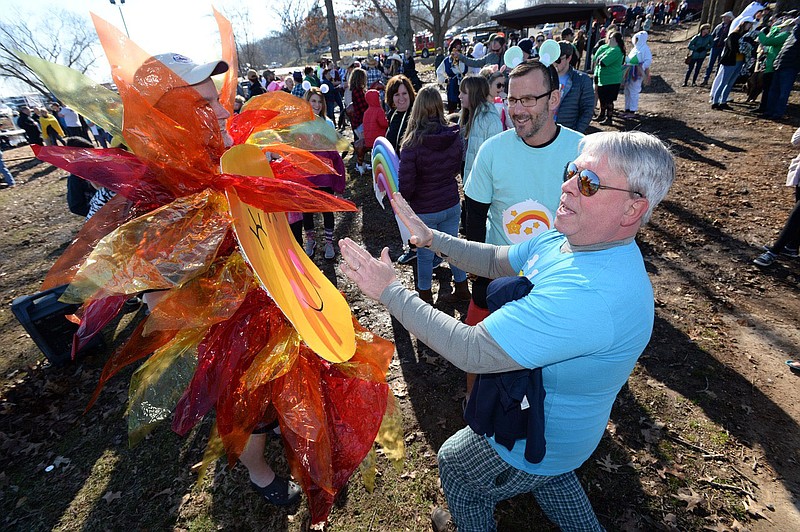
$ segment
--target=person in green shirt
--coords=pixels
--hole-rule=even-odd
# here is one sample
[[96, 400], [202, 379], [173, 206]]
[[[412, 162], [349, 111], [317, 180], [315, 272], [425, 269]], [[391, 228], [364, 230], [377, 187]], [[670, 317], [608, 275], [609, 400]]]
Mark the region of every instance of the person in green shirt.
[[766, 110], [767, 102], [774, 72], [774, 62], [783, 45], [788, 38], [790, 34], [788, 30], [794, 19], [789, 19], [783, 23], [772, 27], [768, 34], [765, 34], [763, 30], [758, 31], [756, 37], [763, 48], [766, 54], [762, 79], [763, 84], [761, 101], [758, 107], [751, 112], [758, 114], [763, 114]]
[[622, 33], [614, 32], [607, 37], [607, 43], [601, 46], [594, 55], [593, 60], [595, 67], [595, 82], [598, 87], [598, 96], [601, 111], [598, 119], [602, 125], [612, 125], [613, 121], [614, 102], [616, 101], [623, 75], [623, 64], [626, 53]]
[[690, 52], [687, 71], [686, 70], [685, 79], [682, 86], [685, 87], [688, 85], [689, 77], [694, 69], [694, 74], [692, 78], [692, 86], [696, 86], [696, 81], [703, 62], [711, 50], [713, 43], [713, 38], [710, 32], [711, 28], [710, 24], [701, 24], [699, 33], [692, 38], [688, 45]]

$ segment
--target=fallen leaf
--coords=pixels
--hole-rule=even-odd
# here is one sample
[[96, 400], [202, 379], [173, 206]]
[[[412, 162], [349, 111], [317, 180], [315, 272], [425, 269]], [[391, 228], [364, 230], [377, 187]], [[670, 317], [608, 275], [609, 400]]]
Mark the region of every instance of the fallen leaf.
[[688, 488], [689, 494], [685, 493], [686, 490], [680, 490], [677, 495], [677, 499], [678, 499], [687, 503], [687, 511], [693, 512], [698, 505], [703, 502], [703, 498], [699, 495], [692, 489]]
[[622, 464], [615, 464], [612, 462], [610, 454], [607, 454], [604, 458], [600, 460], [596, 460], [596, 462], [600, 467], [602, 469], [608, 472], [616, 472]]
[[115, 492], [109, 491], [104, 495], [102, 496], [102, 500], [103, 498], [107, 503], [111, 503], [113, 500], [121, 498], [121, 492]]

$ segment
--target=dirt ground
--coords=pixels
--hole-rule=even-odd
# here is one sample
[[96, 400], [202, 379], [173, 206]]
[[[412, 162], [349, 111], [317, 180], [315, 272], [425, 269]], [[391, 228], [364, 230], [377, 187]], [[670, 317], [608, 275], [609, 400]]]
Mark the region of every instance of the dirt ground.
[[[793, 94], [787, 122], [769, 122], [753, 116], [742, 92], [734, 92], [733, 111], [711, 111], [706, 88], [683, 88], [685, 33], [655, 33], [650, 40], [654, 57], [653, 84], [642, 94], [639, 119], [616, 120], [611, 130], [637, 129], [656, 134], [674, 148], [679, 174], [670, 194], [638, 237], [656, 293], [656, 322], [653, 338], [615, 404], [605, 437], [578, 474], [603, 525], [610, 530], [800, 530], [800, 407], [794, 396], [800, 383], [783, 362], [800, 355], [800, 261], [786, 258], [766, 269], [751, 262], [779, 232], [793, 204], [793, 192], [783, 186], [788, 163], [797, 152], [788, 141], [800, 122], [798, 98]], [[229, 470], [220, 462], [204, 484], [197, 486], [192, 466], [200, 461], [210, 426], [207, 421], [183, 440], [162, 427], [135, 448], [127, 448], [124, 406], [131, 369], [110, 381], [93, 410], [82, 414], [106, 357], [142, 315], [134, 309], [104, 331], [108, 346], [63, 369], [50, 366], [10, 312], [12, 299], [35, 292], [52, 263], [72, 240], [82, 221], [65, 208], [65, 172], [31, 158], [30, 147], [20, 147], [3, 154], [19, 185], [0, 192], [2, 219], [0, 289], [0, 524], [7, 530], [307, 530], [310, 517], [305, 503], [286, 511], [267, 506], [250, 491], [242, 467]], [[463, 374], [404, 331], [381, 307], [359, 295], [334, 265], [318, 258], [319, 267], [343, 289], [362, 325], [396, 342], [397, 353], [387, 378], [402, 407], [407, 451], [404, 469], [397, 471], [379, 456], [376, 489], [368, 494], [357, 471], [331, 513], [328, 530], [430, 530], [429, 511], [445, 502], [437, 482], [436, 451], [447, 437], [462, 427]], [[374, 254], [388, 244], [394, 258], [401, 253], [393, 218], [378, 206], [367, 179], [358, 177], [350, 160], [351, 177], [346, 195], [363, 210], [337, 217], [337, 236], [363, 241]], [[501, 530], [553, 530], [529, 495], [499, 504], [496, 514]], [[267, 449], [279, 473], [288, 470], [277, 441]], [[435, 272], [442, 286], [449, 286], [449, 270], [444, 266]], [[439, 308], [461, 319], [466, 309], [442, 304]], [[398, 266], [403, 280], [412, 287], [412, 266]]]

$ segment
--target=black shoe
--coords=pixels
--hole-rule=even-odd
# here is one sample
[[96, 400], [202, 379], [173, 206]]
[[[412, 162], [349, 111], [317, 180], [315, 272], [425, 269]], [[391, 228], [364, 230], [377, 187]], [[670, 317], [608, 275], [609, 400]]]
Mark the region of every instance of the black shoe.
[[723, 110], [733, 110], [727, 103], [723, 103], [718, 105], [718, 109]]
[[300, 487], [297, 484], [290, 480], [276, 475], [273, 481], [266, 486], [261, 487], [251, 481], [251, 485], [255, 491], [259, 493], [265, 500], [271, 504], [278, 506], [288, 506], [296, 502], [300, 497], [302, 492]]
[[716, 104], [712, 104], [711, 108], [714, 110], [718, 110], [720, 109], [720, 105], [715, 103]]
[[444, 532], [453, 529], [449, 526], [452, 524], [451, 515], [448, 511], [437, 507], [431, 512], [431, 522], [434, 532]]
[[685, 81], [682, 85], [682, 87], [687, 87], [688, 85], [687, 81], [686, 83]]
[[697, 84], [694, 82], [692, 82], [691, 86], [693, 87], [697, 87]]

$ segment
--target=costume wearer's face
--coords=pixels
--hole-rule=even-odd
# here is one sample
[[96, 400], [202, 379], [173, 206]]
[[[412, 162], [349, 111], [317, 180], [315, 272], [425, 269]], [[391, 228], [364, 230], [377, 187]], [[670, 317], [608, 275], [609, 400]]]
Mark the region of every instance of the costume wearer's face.
[[[549, 97], [545, 96], [536, 100], [535, 105], [531, 107], [524, 107], [520, 102], [513, 106], [509, 104], [509, 113], [517, 135], [525, 141], [540, 132], [548, 120], [552, 120], [550, 116], [550, 110]], [[508, 88], [508, 98], [522, 99], [521, 98], [538, 96], [544, 94], [547, 88], [543, 72], [535, 70], [523, 76], [509, 79]]]
[[226, 120], [230, 117], [230, 113], [224, 108], [220, 101], [218, 92], [212, 80], [210, 78], [193, 87], [206, 102], [214, 113], [218, 121], [221, 135], [226, 148], [233, 145], [233, 141], [226, 129]]
[[[578, 179], [576, 175], [563, 184], [559, 207], [556, 213], [555, 226], [558, 231], [566, 235], [571, 245], [588, 245], [614, 241], [625, 237], [620, 232], [624, 229], [621, 225], [625, 214], [632, 206], [634, 202], [646, 200], [624, 191], [601, 189], [591, 196], [585, 196], [580, 193], [578, 186]], [[580, 170], [587, 169], [593, 171], [600, 179], [601, 185], [625, 189], [631, 189], [624, 174], [611, 170], [604, 157], [583, 153], [573, 162]]]

